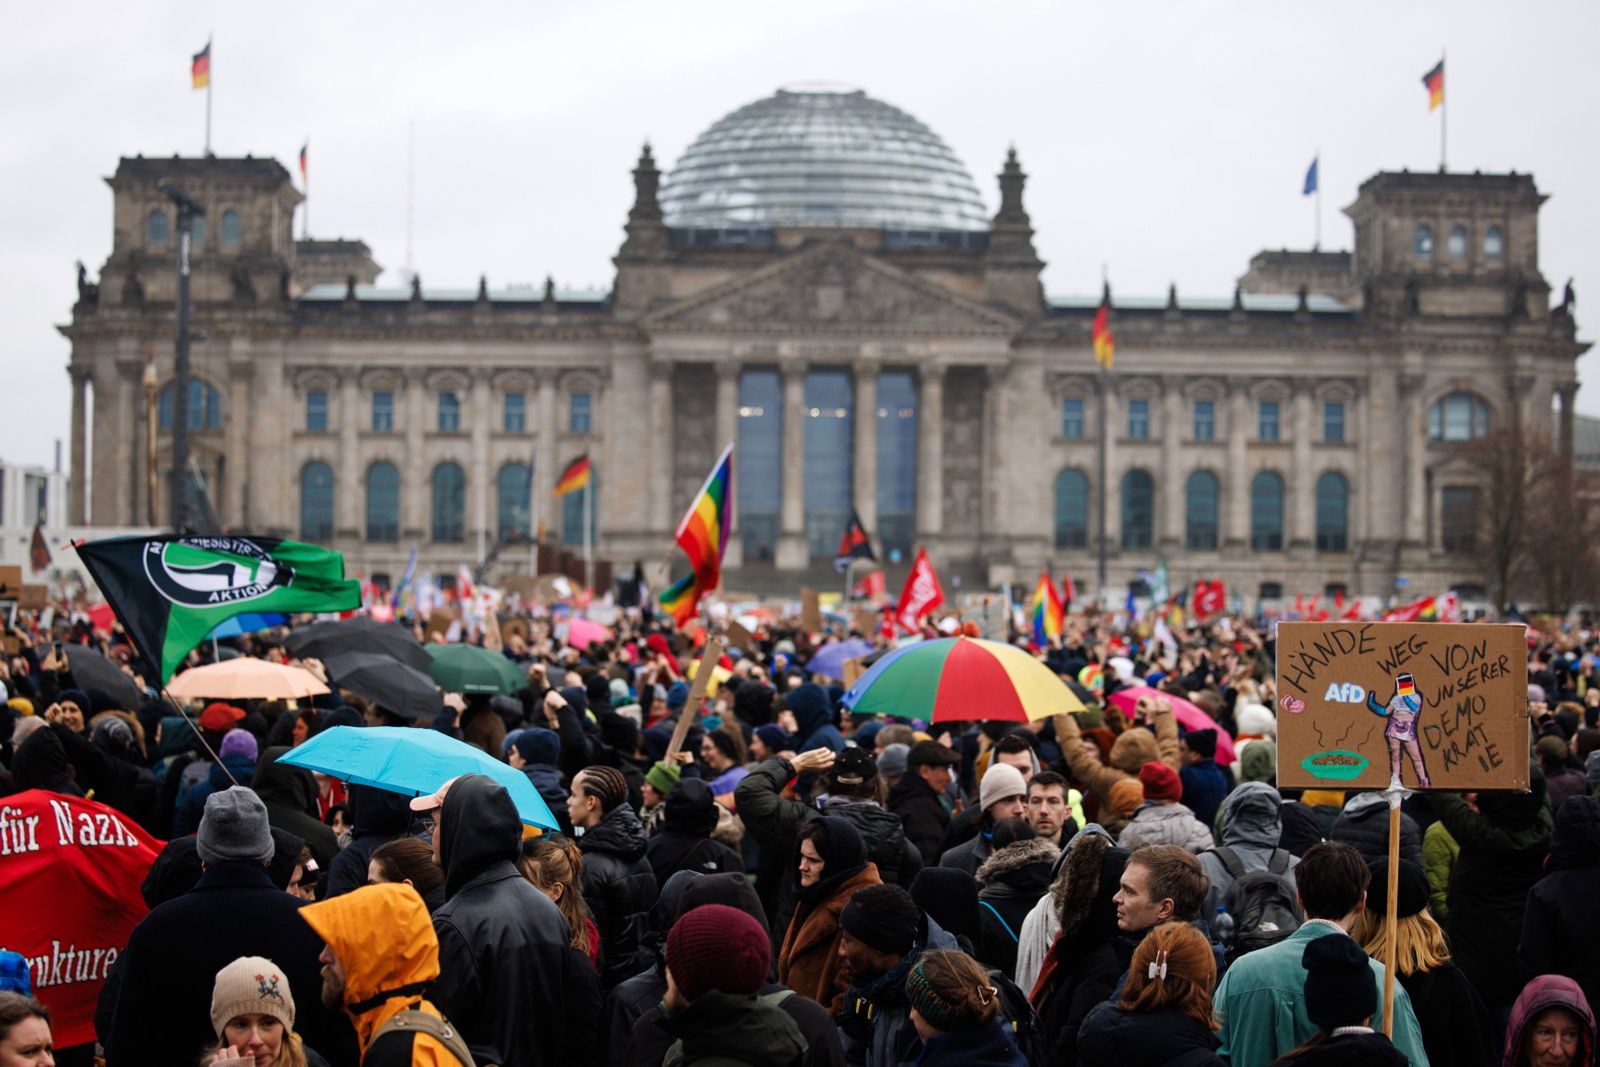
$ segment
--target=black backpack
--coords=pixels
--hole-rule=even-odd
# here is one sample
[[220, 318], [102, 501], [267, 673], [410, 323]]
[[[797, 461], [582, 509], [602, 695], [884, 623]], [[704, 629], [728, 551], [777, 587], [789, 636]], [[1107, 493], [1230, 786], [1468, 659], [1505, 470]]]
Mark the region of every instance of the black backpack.
[[1294, 888], [1284, 876], [1290, 867], [1291, 853], [1282, 849], [1274, 849], [1267, 869], [1247, 872], [1239, 856], [1232, 847], [1222, 846], [1212, 850], [1232, 878], [1224, 899], [1224, 906], [1234, 925], [1232, 936], [1223, 942], [1229, 964], [1240, 956], [1283, 940], [1298, 929], [1303, 920]]
[[1046, 1052], [1038, 1017], [1025, 992], [1000, 969], [988, 969], [989, 980], [997, 992], [1002, 1016], [1012, 1035], [1019, 1050], [1028, 1064], [1043, 1064], [1047, 1062]]

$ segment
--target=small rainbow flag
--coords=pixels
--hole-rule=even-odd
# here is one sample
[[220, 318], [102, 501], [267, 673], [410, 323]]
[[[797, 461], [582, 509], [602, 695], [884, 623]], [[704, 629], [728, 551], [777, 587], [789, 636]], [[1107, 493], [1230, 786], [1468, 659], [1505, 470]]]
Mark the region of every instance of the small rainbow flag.
[[733, 447], [731, 442], [724, 451], [678, 526], [674, 539], [689, 558], [692, 572], [673, 584], [658, 597], [662, 607], [681, 625], [693, 616], [701, 598], [716, 589], [721, 580], [721, 565], [733, 519], [732, 472], [731, 458]]
[[208, 38], [207, 44], [200, 52], [193, 55], [191, 63], [191, 75], [192, 89], [209, 88], [209, 75], [211, 42]]
[[561, 496], [586, 488], [590, 483], [591, 471], [589, 457], [585, 454], [571, 461], [562, 472], [555, 488], [556, 495]]
[[1034, 596], [1032, 607], [1032, 644], [1039, 649], [1048, 647], [1050, 638], [1059, 638], [1063, 631], [1064, 608], [1049, 573], [1046, 569], [1041, 573]]

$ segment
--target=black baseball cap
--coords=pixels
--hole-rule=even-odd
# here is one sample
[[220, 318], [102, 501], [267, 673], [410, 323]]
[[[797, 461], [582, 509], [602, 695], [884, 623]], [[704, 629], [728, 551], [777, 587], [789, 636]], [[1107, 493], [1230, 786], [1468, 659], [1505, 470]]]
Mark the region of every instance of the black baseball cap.
[[872, 755], [859, 746], [849, 746], [839, 753], [831, 769], [833, 779], [841, 784], [854, 785], [874, 780], [878, 773], [876, 763]]
[[953, 765], [960, 762], [960, 755], [938, 742], [930, 741], [920, 741], [911, 746], [907, 755], [907, 767], [911, 768], [923, 765]]

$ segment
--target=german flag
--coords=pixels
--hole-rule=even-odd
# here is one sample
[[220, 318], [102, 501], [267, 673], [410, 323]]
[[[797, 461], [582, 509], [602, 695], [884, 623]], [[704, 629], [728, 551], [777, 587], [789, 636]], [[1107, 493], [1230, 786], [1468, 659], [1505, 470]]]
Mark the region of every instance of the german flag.
[[299, 152], [298, 163], [303, 185], [307, 178], [309, 140], [307, 139]]
[[556, 495], [561, 496], [586, 488], [590, 485], [591, 470], [589, 457], [585, 454], [571, 461], [563, 471], [555, 487]]
[[1429, 94], [1429, 110], [1435, 110], [1442, 106], [1444, 99], [1444, 61], [1442, 58], [1432, 69], [1422, 76], [1422, 82]]
[[207, 45], [199, 52], [193, 55], [191, 68], [192, 89], [208, 88], [209, 84], [210, 51], [211, 42], [208, 38]]
[[1109, 370], [1113, 364], [1115, 348], [1114, 336], [1109, 325], [1110, 301], [1109, 286], [1103, 292], [1102, 301], [1095, 315], [1092, 328], [1092, 342], [1096, 360], [1099, 365]]

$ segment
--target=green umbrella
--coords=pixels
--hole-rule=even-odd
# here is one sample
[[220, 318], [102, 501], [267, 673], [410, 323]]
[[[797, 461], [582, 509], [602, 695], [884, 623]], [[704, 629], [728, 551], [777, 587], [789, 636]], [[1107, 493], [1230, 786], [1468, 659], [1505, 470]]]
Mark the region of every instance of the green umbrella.
[[462, 644], [431, 644], [424, 646], [432, 661], [426, 672], [444, 691], [468, 694], [486, 693], [499, 694], [513, 694], [528, 685], [528, 679], [513, 663], [500, 654], [477, 646]]

